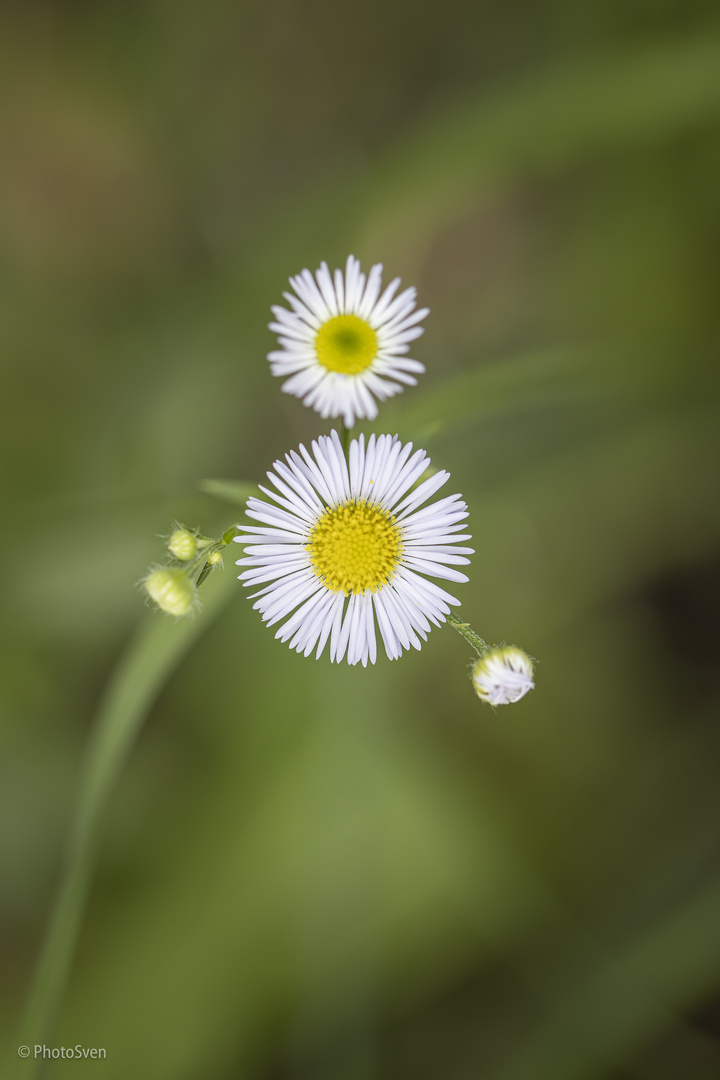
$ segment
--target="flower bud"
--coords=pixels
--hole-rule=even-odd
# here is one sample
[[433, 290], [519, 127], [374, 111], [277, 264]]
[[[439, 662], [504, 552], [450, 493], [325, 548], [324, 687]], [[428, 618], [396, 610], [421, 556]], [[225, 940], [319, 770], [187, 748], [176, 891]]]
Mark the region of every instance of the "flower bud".
[[168, 614], [180, 617], [186, 615], [192, 607], [195, 595], [195, 587], [184, 571], [180, 569], [166, 568], [162, 568], [151, 571], [143, 584], [147, 593], [159, 608]]
[[514, 646], [493, 647], [480, 656], [473, 666], [472, 673], [473, 686], [478, 696], [484, 701], [494, 706], [517, 702], [535, 686], [533, 679], [534, 667], [533, 662], [524, 651]]
[[197, 549], [197, 543], [195, 535], [187, 529], [181, 528], [176, 530], [170, 535], [167, 546], [170, 553], [173, 557], [181, 561], [187, 561], [192, 559], [196, 555]]
[[215, 567], [223, 564], [222, 556], [219, 550], [214, 550], [209, 556], [207, 562], [211, 567]]

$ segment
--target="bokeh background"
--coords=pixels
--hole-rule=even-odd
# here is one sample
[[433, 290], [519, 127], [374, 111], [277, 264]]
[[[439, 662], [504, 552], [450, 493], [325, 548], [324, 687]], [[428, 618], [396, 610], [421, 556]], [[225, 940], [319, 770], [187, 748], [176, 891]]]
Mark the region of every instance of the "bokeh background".
[[54, 1045], [106, 1047], [107, 1061], [59, 1063], [54, 1075], [219, 1080], [713, 1080], [720, 1076], [720, 784], [718, 709], [720, 541], [717, 321], [720, 272], [720, 23], [711, 0], [446, 0], [444, 4], [299, 2], [16, 0], [0, 7], [0, 350], [3, 366], [2, 716], [0, 730], [0, 998], [3, 1052], [14, 1056], [19, 1018], [60, 878], [64, 846], [94, 713], [120, 654], [152, 615], [135, 586], [175, 518], [212, 533], [235, 520], [239, 510], [201, 491], [203, 478], [259, 479], [275, 458], [329, 426], [279, 390], [264, 358], [274, 339], [265, 326], [290, 273], [353, 254], [416, 287], [432, 313], [413, 353], [428, 366], [421, 384], [382, 410], [377, 428], [419, 441], [469, 501], [476, 554], [461, 609], [485, 638], [517, 642], [540, 659], [535, 693], [496, 714], [476, 700], [467, 677], [469, 647], [449, 629], [434, 631], [422, 651], [362, 671], [301, 658], [273, 640], [236, 585], [231, 559], [219, 587], [229, 593], [159, 697], [109, 804], [99, 862]]

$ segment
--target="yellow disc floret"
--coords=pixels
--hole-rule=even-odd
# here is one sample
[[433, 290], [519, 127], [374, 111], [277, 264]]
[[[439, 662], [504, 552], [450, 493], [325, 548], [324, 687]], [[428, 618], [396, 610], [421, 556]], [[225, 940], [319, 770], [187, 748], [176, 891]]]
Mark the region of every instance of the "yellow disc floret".
[[390, 581], [400, 561], [402, 552], [402, 533], [392, 516], [376, 505], [363, 500], [350, 500], [332, 509], [327, 508], [312, 530], [307, 547], [314, 571], [331, 592], [342, 592], [346, 595], [377, 591]]
[[320, 329], [317, 334], [315, 344], [318, 359], [323, 366], [331, 371], [352, 375], [364, 371], [376, 357], [378, 349], [376, 333], [367, 322], [355, 315], [341, 315], [329, 319]]

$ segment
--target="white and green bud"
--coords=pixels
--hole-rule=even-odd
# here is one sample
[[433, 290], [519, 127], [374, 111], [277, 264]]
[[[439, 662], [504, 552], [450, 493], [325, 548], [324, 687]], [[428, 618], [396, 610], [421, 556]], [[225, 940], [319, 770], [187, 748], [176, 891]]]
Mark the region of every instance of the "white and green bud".
[[183, 561], [188, 561], [194, 558], [198, 549], [198, 543], [195, 534], [185, 528], [177, 528], [170, 536], [168, 542], [168, 549], [171, 555], [178, 560]]
[[178, 617], [186, 616], [193, 606], [196, 591], [195, 586], [183, 569], [167, 567], [151, 570], [144, 582], [144, 587], [148, 595], [161, 610], [168, 614]]
[[472, 669], [472, 683], [479, 698], [493, 706], [515, 703], [536, 686], [533, 680], [534, 668], [533, 662], [523, 650], [515, 646], [498, 646], [485, 651], [475, 662]]
[[214, 550], [208, 557], [207, 562], [209, 566], [214, 567], [223, 565], [223, 560], [221, 552], [218, 550]]

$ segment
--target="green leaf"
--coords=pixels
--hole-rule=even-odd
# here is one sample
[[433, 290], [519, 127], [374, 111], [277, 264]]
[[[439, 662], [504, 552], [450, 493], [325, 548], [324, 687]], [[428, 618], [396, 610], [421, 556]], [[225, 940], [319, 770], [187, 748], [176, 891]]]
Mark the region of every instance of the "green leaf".
[[418, 440], [430, 438], [471, 420], [476, 421], [500, 415], [511, 415], [529, 409], [534, 411], [564, 403], [575, 405], [582, 399], [591, 399], [601, 388], [601, 357], [597, 350], [557, 348], [532, 351], [489, 363], [452, 375], [409, 398], [390, 403], [385, 409], [384, 418], [388, 429], [398, 429]]
[[257, 494], [257, 485], [252, 482], [248, 482], [220, 479], [207, 479], [200, 482], [200, 489], [205, 493], [217, 498], [235, 505], [245, 506], [248, 497]]

